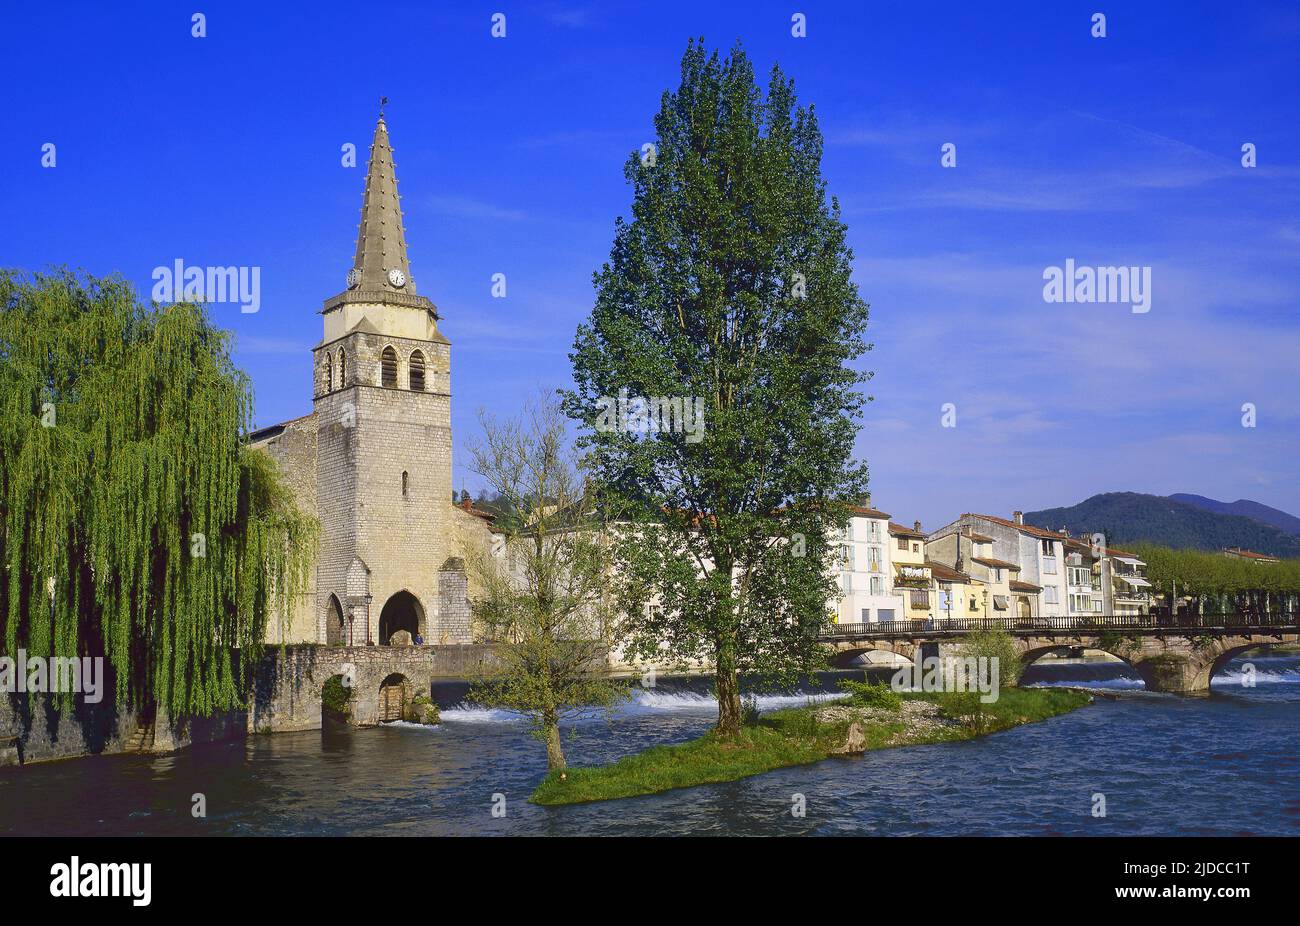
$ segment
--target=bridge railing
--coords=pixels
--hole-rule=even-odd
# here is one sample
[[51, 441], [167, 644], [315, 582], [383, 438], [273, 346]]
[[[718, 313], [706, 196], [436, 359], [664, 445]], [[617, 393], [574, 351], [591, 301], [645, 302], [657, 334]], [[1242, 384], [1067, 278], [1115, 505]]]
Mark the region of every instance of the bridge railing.
[[937, 618], [933, 619], [833, 624], [823, 632], [822, 638], [874, 636], [907, 636], [932, 633], [965, 633], [996, 630], [1011, 632], [1058, 631], [1093, 632], [1120, 631], [1174, 632], [1202, 630], [1213, 631], [1300, 627], [1300, 614], [1292, 612], [1258, 613], [1243, 613], [1221, 614], [1156, 614], [1134, 615], [1047, 616], [1024, 618]]

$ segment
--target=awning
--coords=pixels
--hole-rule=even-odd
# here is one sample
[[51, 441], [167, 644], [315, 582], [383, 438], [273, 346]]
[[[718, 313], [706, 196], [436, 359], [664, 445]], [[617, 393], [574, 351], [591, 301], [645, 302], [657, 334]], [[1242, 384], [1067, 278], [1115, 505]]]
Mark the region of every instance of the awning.
[[1151, 587], [1151, 583], [1143, 578], [1135, 576], [1117, 575], [1117, 578], [1135, 587]]
[[997, 610], [1003, 610], [1007, 609], [1008, 604], [1007, 600], [1008, 596], [998, 595], [993, 595], [994, 608]]
[[1143, 561], [1130, 557], [1117, 556], [1113, 557], [1116, 561], [1124, 563], [1131, 566], [1135, 566], [1144, 565]]

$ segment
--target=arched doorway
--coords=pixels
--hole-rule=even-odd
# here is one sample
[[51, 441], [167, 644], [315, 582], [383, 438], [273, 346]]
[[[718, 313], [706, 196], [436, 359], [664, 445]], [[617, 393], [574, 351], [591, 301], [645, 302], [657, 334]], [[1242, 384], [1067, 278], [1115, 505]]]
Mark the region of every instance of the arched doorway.
[[345, 723], [351, 720], [354, 708], [353, 697], [353, 690], [348, 684], [343, 675], [334, 675], [327, 679], [322, 688], [321, 699], [322, 729], [331, 723]]
[[397, 721], [404, 719], [406, 706], [410, 699], [410, 683], [406, 677], [397, 672], [386, 677], [381, 684], [379, 694], [378, 722], [383, 723]]
[[327, 645], [343, 645], [346, 641], [346, 636], [343, 611], [340, 603], [337, 597], [331, 593], [326, 605], [325, 634], [325, 641]]
[[419, 634], [423, 619], [423, 610], [417, 598], [408, 591], [403, 590], [390, 597], [382, 608], [379, 624], [379, 645], [393, 645], [393, 637], [401, 631], [408, 633], [412, 639]]

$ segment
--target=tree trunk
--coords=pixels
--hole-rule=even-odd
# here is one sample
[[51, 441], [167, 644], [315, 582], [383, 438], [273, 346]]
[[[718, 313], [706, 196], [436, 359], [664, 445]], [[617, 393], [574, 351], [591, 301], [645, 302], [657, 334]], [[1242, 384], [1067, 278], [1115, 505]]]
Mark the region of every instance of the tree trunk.
[[736, 667], [736, 659], [734, 639], [722, 638], [717, 643], [716, 674], [716, 692], [719, 706], [716, 730], [721, 736], [732, 737], [739, 735], [741, 727], [741, 705]]
[[548, 770], [562, 769], [568, 767], [562, 749], [558, 718], [548, 713], [543, 720], [543, 731], [547, 752]]

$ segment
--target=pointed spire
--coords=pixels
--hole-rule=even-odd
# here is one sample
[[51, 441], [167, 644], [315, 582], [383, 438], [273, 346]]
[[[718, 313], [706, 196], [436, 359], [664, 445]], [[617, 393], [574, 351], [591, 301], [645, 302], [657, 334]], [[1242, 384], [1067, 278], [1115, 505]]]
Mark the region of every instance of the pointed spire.
[[[410, 272], [391, 146], [382, 107], [382, 103], [371, 147], [355, 259], [348, 286], [352, 289], [377, 290], [414, 295], [416, 291]], [[403, 285], [395, 285], [393, 270], [401, 272], [395, 279]]]

